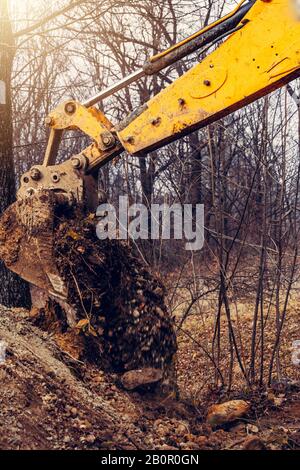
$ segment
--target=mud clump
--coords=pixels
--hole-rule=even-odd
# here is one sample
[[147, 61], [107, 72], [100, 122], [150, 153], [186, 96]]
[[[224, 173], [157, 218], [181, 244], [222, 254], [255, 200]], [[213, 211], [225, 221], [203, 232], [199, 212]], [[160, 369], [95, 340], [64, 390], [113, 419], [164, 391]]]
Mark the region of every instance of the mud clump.
[[172, 368], [176, 346], [176, 339], [173, 327], [173, 322], [169, 315], [164, 300], [165, 290], [162, 284], [132, 254], [128, 246], [117, 240], [99, 240], [96, 235], [96, 220], [93, 215], [84, 218], [76, 211], [66, 219], [56, 218], [54, 237], [55, 257], [60, 274], [67, 285], [68, 293], [68, 302], [79, 315], [76, 328], [84, 335], [88, 357], [103, 368], [120, 372], [149, 367], [166, 371]]
[[[1, 218], [0, 229], [0, 259], [3, 260], [8, 268], [18, 260], [21, 241], [24, 235], [24, 232], [22, 228], [18, 223], [14, 210], [8, 209]], [[14, 206], [11, 207], [14, 209]]]
[[[118, 240], [98, 240], [96, 233], [97, 220], [93, 214], [87, 215], [78, 207], [61, 210], [58, 206], [49, 224], [53, 229], [52, 252], [57, 270], [67, 289], [67, 298], [61, 299], [50, 294], [43, 308], [34, 309], [32, 320], [35, 324], [48, 331], [53, 331], [60, 347], [79, 360], [89, 361], [105, 371], [123, 374], [129, 371], [153, 367], [153, 376], [160, 376], [159, 371], [162, 371], [163, 380], [159, 381], [168, 387], [175, 382], [174, 359], [177, 347], [173, 323], [165, 304], [165, 290], [161, 282], [149, 272], [133, 254], [128, 246]], [[8, 265], [16, 259], [22, 257], [20, 246], [28, 236], [28, 228], [19, 221], [20, 204], [12, 205], [1, 219], [0, 228], [1, 243], [0, 255]], [[7, 255], [10, 251], [11, 231], [10, 226], [14, 229], [15, 236], [13, 240], [13, 260]], [[43, 234], [34, 233], [37, 238]], [[49, 202], [45, 198], [45, 207]]]

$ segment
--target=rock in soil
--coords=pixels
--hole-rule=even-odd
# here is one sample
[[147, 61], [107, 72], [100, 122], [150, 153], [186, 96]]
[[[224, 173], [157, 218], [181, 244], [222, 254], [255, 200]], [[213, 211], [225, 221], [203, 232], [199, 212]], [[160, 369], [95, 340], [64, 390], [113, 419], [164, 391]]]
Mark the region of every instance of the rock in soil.
[[207, 423], [214, 426], [222, 425], [236, 420], [240, 418], [245, 415], [249, 411], [250, 407], [249, 403], [248, 403], [243, 400], [234, 400], [220, 404], [212, 405], [209, 409], [207, 415]]
[[243, 450], [265, 450], [266, 448], [264, 443], [260, 438], [253, 436], [249, 436], [245, 441], [243, 446]]
[[126, 390], [133, 390], [140, 387], [147, 385], [155, 384], [161, 380], [162, 380], [163, 376], [161, 369], [145, 368], [146, 369], [133, 370], [126, 372], [121, 378], [121, 382], [123, 386]]

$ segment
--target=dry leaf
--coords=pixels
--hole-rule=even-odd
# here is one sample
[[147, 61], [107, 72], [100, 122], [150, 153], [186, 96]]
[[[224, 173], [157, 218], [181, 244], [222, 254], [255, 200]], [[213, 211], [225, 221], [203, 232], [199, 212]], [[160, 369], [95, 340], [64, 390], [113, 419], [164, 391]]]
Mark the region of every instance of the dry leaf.
[[67, 233], [67, 237], [68, 236], [75, 240], [79, 240], [81, 238], [79, 234], [78, 234], [74, 231], [70, 229]]
[[77, 323], [76, 328], [82, 329], [83, 328], [87, 325], [89, 324], [89, 320], [87, 319], [83, 319], [81, 320]]

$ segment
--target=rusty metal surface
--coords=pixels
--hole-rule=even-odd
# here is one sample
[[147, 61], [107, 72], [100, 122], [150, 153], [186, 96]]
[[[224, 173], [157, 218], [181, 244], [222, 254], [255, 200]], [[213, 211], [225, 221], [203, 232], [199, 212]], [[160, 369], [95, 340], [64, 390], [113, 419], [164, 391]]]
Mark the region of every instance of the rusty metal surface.
[[19, 255], [15, 263], [13, 263], [8, 267], [32, 284], [46, 291], [57, 298], [63, 300], [67, 298], [67, 287], [59, 272], [55, 263], [55, 259], [53, 254], [54, 232], [54, 212], [56, 204], [55, 193], [41, 190], [31, 196], [19, 201], [15, 206], [15, 211], [16, 223], [22, 227], [24, 235], [20, 241]]
[[50, 135], [44, 160], [44, 166], [54, 165], [56, 158], [58, 149], [58, 145], [63, 133], [69, 130], [79, 130], [83, 132], [92, 139], [92, 144], [82, 150], [79, 156], [86, 160], [85, 170], [90, 173], [95, 172], [102, 166], [107, 163], [122, 152], [123, 148], [119, 142], [113, 128], [112, 124], [108, 119], [101, 111], [94, 108], [88, 108], [75, 101], [69, 101], [61, 104], [48, 115], [45, 121], [46, 125], [50, 127]]
[[[42, 165], [36, 165], [30, 170], [22, 175], [20, 188], [17, 194], [18, 200], [23, 200], [33, 195], [39, 191], [47, 190], [59, 194], [64, 194], [66, 198], [70, 200], [70, 204], [74, 200], [79, 201], [83, 200], [84, 187], [82, 175], [79, 171], [73, 168], [71, 161], [69, 160], [59, 165], [55, 165], [46, 167]], [[36, 170], [38, 177], [37, 177], [36, 173], [32, 170]]]
[[90, 210], [95, 210], [98, 204], [97, 191], [97, 182], [93, 175], [85, 175], [83, 163], [78, 169], [73, 166], [77, 160], [81, 161], [82, 155], [76, 155], [62, 164], [52, 166], [36, 165], [27, 172], [22, 175], [20, 188], [17, 194], [17, 198], [20, 202], [42, 191], [50, 191], [54, 193], [57, 201], [63, 204], [72, 205], [74, 202], [85, 205]]

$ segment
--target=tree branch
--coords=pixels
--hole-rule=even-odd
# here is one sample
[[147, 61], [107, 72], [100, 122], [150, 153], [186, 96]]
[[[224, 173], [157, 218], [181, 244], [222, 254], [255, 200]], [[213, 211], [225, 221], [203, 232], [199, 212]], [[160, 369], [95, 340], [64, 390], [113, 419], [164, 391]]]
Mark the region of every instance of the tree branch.
[[71, 1], [68, 5], [61, 9], [53, 13], [38, 21], [34, 24], [33, 25], [19, 31], [15, 32], [13, 36], [16, 38], [27, 34], [30, 33], [44, 25], [50, 21], [58, 17], [59, 16], [64, 14], [70, 10], [84, 3], [88, 0], [77, 0], [75, 1]]

